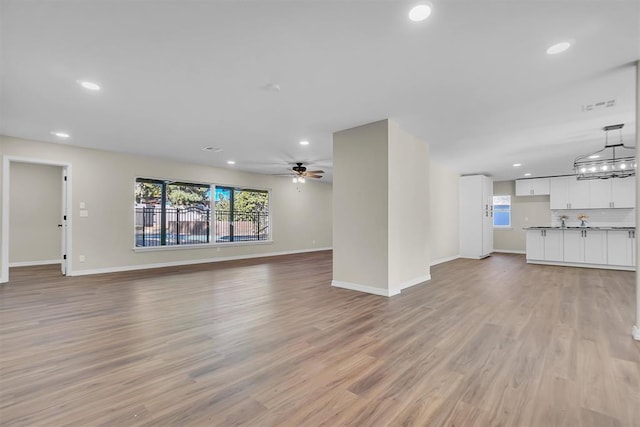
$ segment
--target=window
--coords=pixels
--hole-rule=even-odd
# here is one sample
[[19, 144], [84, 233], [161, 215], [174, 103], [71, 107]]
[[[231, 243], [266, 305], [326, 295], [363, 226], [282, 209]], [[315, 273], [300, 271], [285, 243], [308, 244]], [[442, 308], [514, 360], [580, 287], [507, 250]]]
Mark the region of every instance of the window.
[[258, 241], [270, 239], [269, 191], [226, 187], [215, 187], [215, 242], [225, 242]]
[[135, 247], [164, 246], [191, 244], [203, 244], [210, 243], [211, 212], [210, 208], [211, 194], [211, 187], [206, 184], [185, 183], [170, 181], [140, 178], [136, 179], [135, 197]]
[[501, 195], [499, 196], [493, 196], [493, 224], [494, 228], [511, 228], [511, 195]]

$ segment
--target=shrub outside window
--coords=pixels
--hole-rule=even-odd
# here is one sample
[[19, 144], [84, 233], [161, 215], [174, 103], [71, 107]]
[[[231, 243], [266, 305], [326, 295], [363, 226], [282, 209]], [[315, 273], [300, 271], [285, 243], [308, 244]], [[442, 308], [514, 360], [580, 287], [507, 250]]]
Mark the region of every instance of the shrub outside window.
[[210, 205], [211, 197], [211, 187], [207, 184], [190, 183], [138, 178], [136, 182], [135, 197], [135, 246], [140, 247], [202, 244], [210, 243], [211, 213]]

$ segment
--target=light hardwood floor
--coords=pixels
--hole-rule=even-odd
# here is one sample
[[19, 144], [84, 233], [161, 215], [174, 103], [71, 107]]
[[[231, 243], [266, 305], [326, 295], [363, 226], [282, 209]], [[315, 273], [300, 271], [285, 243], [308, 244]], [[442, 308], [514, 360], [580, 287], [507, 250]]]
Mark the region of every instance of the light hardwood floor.
[[640, 426], [640, 344], [629, 336], [633, 321], [634, 273], [614, 271], [527, 265], [521, 255], [497, 254], [485, 260], [458, 260], [432, 267], [432, 281], [409, 289], [391, 299], [331, 287], [331, 252], [106, 275], [63, 278], [52, 267], [12, 268], [10, 283], [0, 288], [0, 424], [8, 426], [198, 426], [202, 425], [381, 426], [394, 425], [455, 426]]

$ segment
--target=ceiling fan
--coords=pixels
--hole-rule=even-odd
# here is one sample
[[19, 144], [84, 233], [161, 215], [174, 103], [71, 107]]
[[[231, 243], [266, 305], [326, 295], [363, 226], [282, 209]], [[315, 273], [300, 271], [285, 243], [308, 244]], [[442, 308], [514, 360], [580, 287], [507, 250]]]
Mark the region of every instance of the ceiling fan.
[[291, 172], [285, 175], [293, 176], [293, 183], [304, 183], [307, 178], [322, 178], [322, 174], [324, 174], [324, 170], [313, 170], [309, 171], [303, 164], [302, 162], [296, 162], [295, 165], [291, 168]]

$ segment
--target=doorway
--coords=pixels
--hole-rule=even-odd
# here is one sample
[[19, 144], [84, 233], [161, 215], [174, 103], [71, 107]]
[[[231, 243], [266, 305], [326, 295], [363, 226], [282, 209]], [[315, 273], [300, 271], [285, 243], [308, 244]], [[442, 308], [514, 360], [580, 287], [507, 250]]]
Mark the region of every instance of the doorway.
[[59, 264], [61, 275], [69, 275], [71, 270], [70, 231], [71, 196], [68, 190], [71, 177], [71, 165], [63, 162], [5, 156], [3, 160], [2, 202], [2, 266], [0, 283], [8, 282], [9, 278], [9, 267], [51, 264]]

